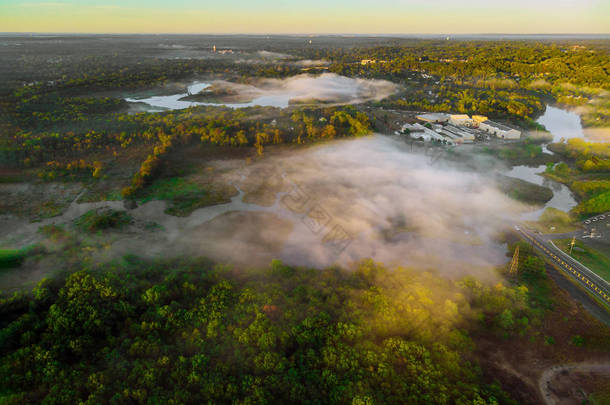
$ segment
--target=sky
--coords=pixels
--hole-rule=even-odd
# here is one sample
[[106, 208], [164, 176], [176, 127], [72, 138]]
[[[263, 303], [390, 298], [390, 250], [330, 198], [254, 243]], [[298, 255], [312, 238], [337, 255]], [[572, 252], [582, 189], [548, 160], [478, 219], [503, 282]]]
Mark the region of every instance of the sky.
[[527, 33], [577, 33], [610, 34], [610, 0], [370, 0], [309, 0], [305, 1], [283, 0], [81, 0], [0, 0], [0, 32], [162, 33], [252, 33], [275, 34], [285, 33], [300, 34], [406, 34]]

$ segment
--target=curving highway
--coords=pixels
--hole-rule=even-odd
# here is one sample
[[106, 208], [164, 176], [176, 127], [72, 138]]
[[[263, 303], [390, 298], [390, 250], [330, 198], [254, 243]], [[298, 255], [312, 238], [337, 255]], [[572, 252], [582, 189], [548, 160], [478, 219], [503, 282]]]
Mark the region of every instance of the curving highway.
[[564, 273], [573, 279], [594, 296], [604, 303], [606, 307], [610, 307], [610, 285], [592, 271], [559, 249], [550, 241], [546, 241], [534, 233], [521, 227], [514, 227], [517, 231], [539, 251], [549, 259]]

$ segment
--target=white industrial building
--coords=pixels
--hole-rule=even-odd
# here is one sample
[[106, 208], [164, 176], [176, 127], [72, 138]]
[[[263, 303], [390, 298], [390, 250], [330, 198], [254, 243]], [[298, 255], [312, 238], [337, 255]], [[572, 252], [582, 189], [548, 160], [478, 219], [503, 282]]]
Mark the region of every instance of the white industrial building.
[[428, 141], [435, 140], [440, 142], [444, 142], [451, 145], [455, 144], [455, 140], [445, 134], [439, 133], [440, 129], [436, 131], [428, 128], [418, 123], [409, 126], [410, 132], [411, 130], [410, 137], [417, 139], [423, 139], [424, 141]]
[[473, 121], [468, 115], [464, 114], [451, 114], [449, 118], [449, 123], [450, 123], [457, 126], [471, 126], [473, 125]]
[[425, 126], [419, 123], [411, 124], [404, 124], [401, 131], [396, 133], [405, 133], [407, 128], [410, 132], [416, 132], [410, 136], [414, 138], [422, 138], [425, 140], [436, 140], [451, 144], [472, 143], [479, 137], [483, 139], [495, 136], [502, 139], [509, 140], [519, 139], [522, 136], [520, 131], [502, 124], [489, 120], [485, 116], [479, 115], [470, 116], [466, 114], [425, 113], [417, 116], [417, 119], [424, 122]]
[[475, 135], [470, 132], [461, 129], [453, 126], [446, 126], [443, 130], [454, 135], [458, 137], [465, 143], [469, 143], [474, 142], [475, 138]]
[[430, 113], [426, 114], [418, 115], [417, 118], [418, 119], [425, 122], [434, 123], [444, 123], [448, 121], [449, 119], [449, 115], [441, 113]]
[[520, 139], [521, 132], [515, 129], [509, 127], [505, 125], [488, 120], [484, 121], [479, 124], [479, 129], [483, 131], [487, 132], [496, 136], [503, 139]]

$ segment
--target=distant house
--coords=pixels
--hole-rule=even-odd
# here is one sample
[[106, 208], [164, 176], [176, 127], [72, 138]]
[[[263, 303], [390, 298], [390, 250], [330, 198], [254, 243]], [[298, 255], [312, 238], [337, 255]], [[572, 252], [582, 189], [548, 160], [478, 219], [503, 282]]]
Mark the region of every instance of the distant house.
[[450, 123], [457, 126], [471, 126], [473, 123], [473, 121], [468, 115], [464, 114], [451, 114], [449, 118], [449, 123]]
[[384, 60], [368, 59], [362, 59], [360, 63], [362, 64], [360, 65], [365, 65], [379, 63], [384, 63], [388, 62]]
[[479, 129], [485, 131], [498, 137], [504, 139], [520, 139], [521, 132], [515, 129], [509, 127], [505, 125], [488, 120], [484, 121], [479, 124]]
[[444, 123], [448, 121], [450, 117], [446, 114], [438, 113], [428, 113], [430, 114], [426, 114], [418, 115], [417, 118], [421, 121], [422, 121], [430, 123]]

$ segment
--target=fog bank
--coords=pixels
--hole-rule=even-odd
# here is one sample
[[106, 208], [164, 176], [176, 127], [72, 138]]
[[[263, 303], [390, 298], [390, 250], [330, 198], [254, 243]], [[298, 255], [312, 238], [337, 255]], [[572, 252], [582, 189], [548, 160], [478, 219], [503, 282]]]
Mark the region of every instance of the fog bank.
[[[248, 226], [246, 220], [237, 224], [241, 235], [250, 235], [247, 241], [234, 234], [224, 239], [218, 234], [211, 240], [206, 223], [193, 227], [190, 236], [180, 239], [192, 249], [214, 254], [207, 249], [211, 242], [225, 244], [225, 250], [233, 252], [228, 257], [242, 263], [252, 263], [252, 252], [268, 251], [266, 258], [279, 258], [293, 265], [327, 266], [334, 264], [348, 265], [360, 259], [369, 257], [388, 264], [409, 265], [438, 270], [448, 275], [478, 274], [489, 271], [489, 267], [506, 262], [506, 247], [494, 240], [499, 231], [514, 226], [524, 207], [497, 190], [492, 181], [476, 173], [461, 171], [442, 162], [433, 163], [425, 156], [409, 152], [401, 142], [384, 136], [374, 136], [361, 139], [336, 142], [293, 153], [263, 159], [259, 162], [245, 167], [235, 174], [236, 184], [246, 194], [242, 198], [257, 208], [274, 214], [282, 224], [281, 233], [287, 237], [279, 247], [273, 220], [263, 224], [257, 221], [254, 233], [244, 231]], [[292, 222], [292, 230], [287, 230], [285, 220]], [[217, 218], [214, 227], [221, 229]], [[237, 247], [231, 250], [226, 245]], [[240, 252], [249, 252], [242, 257]]]
[[[234, 185], [240, 192], [228, 203], [198, 209], [185, 218], [165, 214], [166, 202], [152, 201], [129, 211], [135, 222], [128, 230], [113, 230], [94, 235], [85, 235], [75, 229], [76, 235], [88, 240], [93, 237], [101, 247], [82, 252], [100, 263], [127, 254], [156, 258], [205, 256], [222, 263], [232, 264], [238, 269], [267, 266], [273, 258], [292, 265], [324, 267], [336, 264], [347, 267], [365, 257], [391, 265], [401, 265], [434, 270], [451, 277], [474, 275], [482, 279], [496, 279], [492, 267], [507, 262], [506, 246], [496, 241], [498, 233], [517, 224], [526, 207], [511, 199], [496, 188], [492, 177], [459, 169], [442, 160], [434, 161], [425, 155], [409, 152], [408, 146], [398, 139], [377, 135], [363, 138], [338, 141], [294, 150], [272, 150], [252, 163], [238, 159], [207, 162], [215, 170], [218, 182]], [[60, 216], [33, 223], [14, 224], [12, 233], [1, 239], [33, 243], [42, 236], [37, 231], [40, 226], [55, 224], [74, 230], [74, 220], [91, 209], [110, 207], [116, 210], [124, 210], [122, 201], [102, 201], [94, 203], [74, 203]], [[0, 280], [6, 284], [13, 275], [8, 274]], [[20, 277], [30, 277], [20, 269]], [[157, 224], [153, 230], [145, 224]]]
[[[248, 84], [239, 84], [221, 80], [216, 80], [204, 83], [198, 82], [189, 86], [187, 92], [182, 94], [164, 95], [142, 98], [127, 98], [126, 101], [133, 102], [145, 103], [153, 107], [171, 109], [182, 109], [202, 105], [210, 105], [227, 106], [233, 108], [242, 108], [256, 106], [270, 106], [284, 108], [295, 103], [355, 104], [375, 100], [380, 100], [394, 93], [398, 88], [396, 84], [383, 80], [354, 79], [330, 73], [326, 73], [318, 76], [303, 74], [284, 79], [254, 79]], [[213, 96], [208, 101], [207, 96]], [[212, 94], [213, 89], [216, 93]]]

